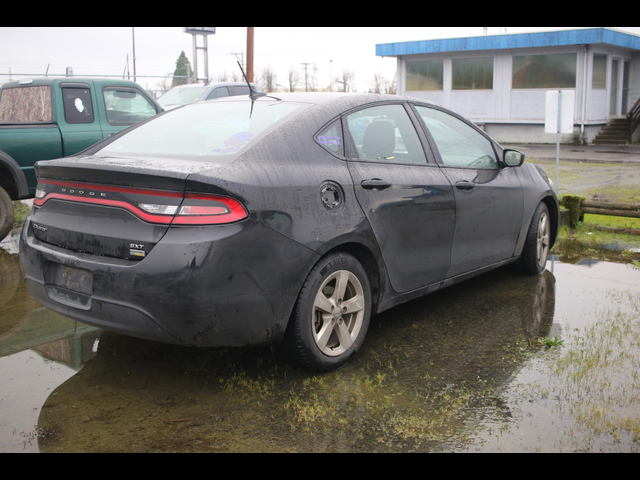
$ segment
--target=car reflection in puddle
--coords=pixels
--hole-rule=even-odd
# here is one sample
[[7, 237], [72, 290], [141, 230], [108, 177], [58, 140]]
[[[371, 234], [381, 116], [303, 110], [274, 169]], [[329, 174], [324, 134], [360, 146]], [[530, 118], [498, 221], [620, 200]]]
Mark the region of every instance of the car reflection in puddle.
[[[564, 438], [581, 426], [565, 409], [558, 425], [547, 419], [557, 414], [548, 402], [556, 372], [538, 373], [554, 364], [575, 345], [568, 332], [598, 324], [601, 310], [614, 311], [628, 301], [627, 292], [640, 290], [640, 272], [626, 266], [607, 264], [578, 266], [559, 264], [539, 278], [522, 277], [507, 269], [493, 273], [402, 306], [374, 318], [366, 346], [352, 363], [337, 373], [319, 376], [292, 369], [269, 348], [198, 350], [165, 345], [94, 331], [39, 308], [19, 280], [15, 256], [4, 255], [2, 291], [13, 292], [0, 313], [0, 358], [0, 412], [0, 449], [40, 450], [44, 452], [293, 452], [549, 451], [603, 449], [628, 452], [638, 446], [632, 435], [618, 435], [618, 443], [589, 434]], [[564, 349], [545, 351], [539, 339], [557, 337], [568, 341]], [[33, 411], [22, 416], [6, 408], [7, 397]], [[22, 355], [47, 359], [39, 367], [29, 370]], [[638, 311], [627, 328], [637, 328]], [[625, 314], [634, 315], [633, 305], [626, 305]]]

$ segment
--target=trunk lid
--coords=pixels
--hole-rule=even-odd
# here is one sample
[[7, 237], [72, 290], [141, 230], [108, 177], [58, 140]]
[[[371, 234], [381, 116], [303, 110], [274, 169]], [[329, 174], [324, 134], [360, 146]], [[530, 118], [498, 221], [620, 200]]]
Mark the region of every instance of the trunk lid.
[[45, 243], [73, 251], [134, 261], [142, 260], [149, 254], [166, 233], [184, 201], [187, 178], [193, 173], [207, 168], [207, 164], [200, 161], [153, 159], [131, 159], [92, 157], [79, 157], [39, 163], [35, 168], [39, 180], [32, 223], [33, 232], [37, 239]]

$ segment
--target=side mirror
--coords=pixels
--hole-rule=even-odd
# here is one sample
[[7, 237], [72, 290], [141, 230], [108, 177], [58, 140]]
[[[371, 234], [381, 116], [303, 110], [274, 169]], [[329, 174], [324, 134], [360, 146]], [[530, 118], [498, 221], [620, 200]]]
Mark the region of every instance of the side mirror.
[[509, 149], [504, 151], [504, 163], [509, 167], [519, 167], [523, 165], [525, 161], [525, 154], [521, 152], [516, 150], [511, 150]]

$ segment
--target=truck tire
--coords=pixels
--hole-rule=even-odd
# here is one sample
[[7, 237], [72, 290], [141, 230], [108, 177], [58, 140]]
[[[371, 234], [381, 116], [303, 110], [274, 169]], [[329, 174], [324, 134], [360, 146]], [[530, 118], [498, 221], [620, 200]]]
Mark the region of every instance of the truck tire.
[[4, 240], [11, 230], [13, 226], [14, 218], [14, 208], [12, 200], [4, 189], [0, 187], [0, 241]]

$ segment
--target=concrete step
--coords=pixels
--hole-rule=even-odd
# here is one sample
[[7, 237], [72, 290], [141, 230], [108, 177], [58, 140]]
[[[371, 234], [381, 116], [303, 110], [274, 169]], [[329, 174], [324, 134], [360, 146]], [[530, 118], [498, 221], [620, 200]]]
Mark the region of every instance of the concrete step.
[[618, 140], [600, 139], [596, 138], [594, 141], [594, 144], [599, 145], [622, 145], [627, 144], [628, 140], [629, 139], [623, 140], [625, 141]]

